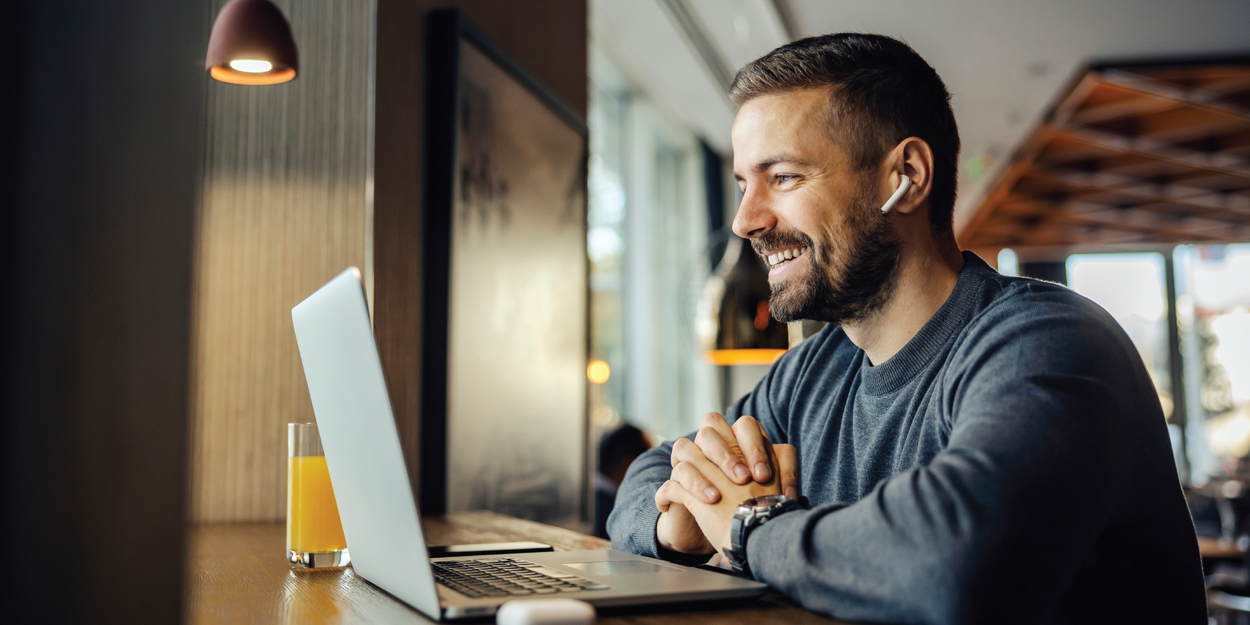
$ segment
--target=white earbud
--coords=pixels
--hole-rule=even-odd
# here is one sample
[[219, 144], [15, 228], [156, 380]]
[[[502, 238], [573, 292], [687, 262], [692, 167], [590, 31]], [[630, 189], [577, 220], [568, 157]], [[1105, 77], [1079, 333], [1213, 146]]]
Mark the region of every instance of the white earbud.
[[898, 188], [888, 200], [884, 204], [881, 209], [882, 214], [888, 213], [912, 185], [911, 179], [905, 175], [902, 175], [900, 184]]

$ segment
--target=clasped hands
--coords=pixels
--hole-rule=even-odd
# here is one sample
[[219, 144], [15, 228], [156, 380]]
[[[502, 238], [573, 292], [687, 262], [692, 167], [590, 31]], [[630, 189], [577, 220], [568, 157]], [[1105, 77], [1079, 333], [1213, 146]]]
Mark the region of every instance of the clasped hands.
[[794, 445], [772, 444], [758, 422], [751, 416], [739, 417], [731, 427], [721, 414], [713, 412], [705, 415], [694, 441], [682, 438], [674, 442], [671, 455], [672, 469], [671, 478], [660, 487], [655, 496], [656, 505], [661, 512], [656, 528], [659, 544], [666, 549], [689, 554], [716, 554], [709, 563], [725, 565], [720, 555], [729, 547], [732, 518], [740, 502], [763, 495], [783, 493], [791, 497], [798, 497], [797, 453]]

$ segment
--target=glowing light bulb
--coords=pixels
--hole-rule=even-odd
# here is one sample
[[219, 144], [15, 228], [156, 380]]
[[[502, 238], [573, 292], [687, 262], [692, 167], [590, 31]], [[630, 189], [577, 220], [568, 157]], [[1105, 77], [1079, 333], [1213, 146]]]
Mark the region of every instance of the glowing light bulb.
[[273, 67], [272, 63], [263, 60], [245, 59], [238, 59], [229, 62], [229, 66], [236, 71], [251, 73], [263, 73], [271, 71]]
[[601, 360], [597, 360], [590, 363], [587, 369], [587, 374], [588, 378], [592, 383], [599, 384], [605, 383], [610, 378], [610, 369], [608, 363]]

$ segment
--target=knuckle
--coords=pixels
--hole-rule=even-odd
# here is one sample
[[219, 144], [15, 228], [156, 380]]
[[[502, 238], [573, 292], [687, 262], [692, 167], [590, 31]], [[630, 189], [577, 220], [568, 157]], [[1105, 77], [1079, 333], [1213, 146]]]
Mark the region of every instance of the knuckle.
[[716, 412], [708, 412], [702, 417], [701, 422], [704, 426], [714, 426], [719, 422], [723, 422], [724, 420], [721, 414]]
[[672, 474], [674, 478], [682, 487], [692, 491], [698, 491], [702, 489], [702, 485], [706, 480], [702, 473], [693, 464], [686, 462], [681, 462]]
[[720, 436], [713, 427], [707, 426], [702, 426], [699, 430], [696, 436], [696, 444], [703, 448]]

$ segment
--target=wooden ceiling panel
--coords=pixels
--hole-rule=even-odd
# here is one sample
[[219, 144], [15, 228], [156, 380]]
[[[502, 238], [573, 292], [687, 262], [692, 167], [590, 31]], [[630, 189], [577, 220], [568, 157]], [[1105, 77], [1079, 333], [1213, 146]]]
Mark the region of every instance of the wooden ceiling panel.
[[1034, 245], [1075, 247], [1116, 243], [1228, 242], [1250, 240], [1250, 54], [1241, 57], [1182, 62], [1121, 65], [1092, 65], [1076, 78], [1047, 117], [990, 188], [984, 200], [957, 235], [965, 246]]
[[1046, 146], [1037, 157], [1037, 162], [1050, 163], [1070, 163], [1114, 158], [1118, 155], [1099, 146], [1065, 137], [1060, 136]]
[[1119, 135], [1148, 138], [1156, 140], [1176, 142], [1189, 141], [1214, 135], [1230, 134], [1250, 128], [1250, 122], [1223, 112], [1185, 107], [1173, 106], [1168, 109], [1114, 119], [1097, 123], [1085, 124], [1091, 128]]
[[1192, 167], [1183, 166], [1173, 162], [1154, 159], [1137, 159], [1135, 155], [1127, 155], [1134, 157], [1133, 159], [1125, 158], [1106, 159], [1097, 170], [1121, 176], [1150, 181], [1175, 181], [1181, 179], [1186, 175], [1195, 171]]
[[1250, 65], [1241, 66], [1235, 65], [1220, 65], [1204, 67], [1182, 66], [1166, 68], [1125, 70], [1125, 73], [1132, 74], [1145, 78], [1167, 83], [1179, 89], [1198, 89], [1215, 93], [1232, 93], [1250, 91]]
[[1215, 135], [1200, 137], [1190, 141], [1179, 144], [1180, 147], [1193, 150], [1212, 153], [1227, 152], [1233, 152], [1250, 153], [1250, 130], [1220, 135]]
[[1245, 177], [1222, 172], [1214, 172], [1206, 170], [1190, 170], [1176, 173], [1169, 179], [1178, 183], [1199, 187], [1218, 192], [1240, 192], [1250, 189], [1250, 181]]

